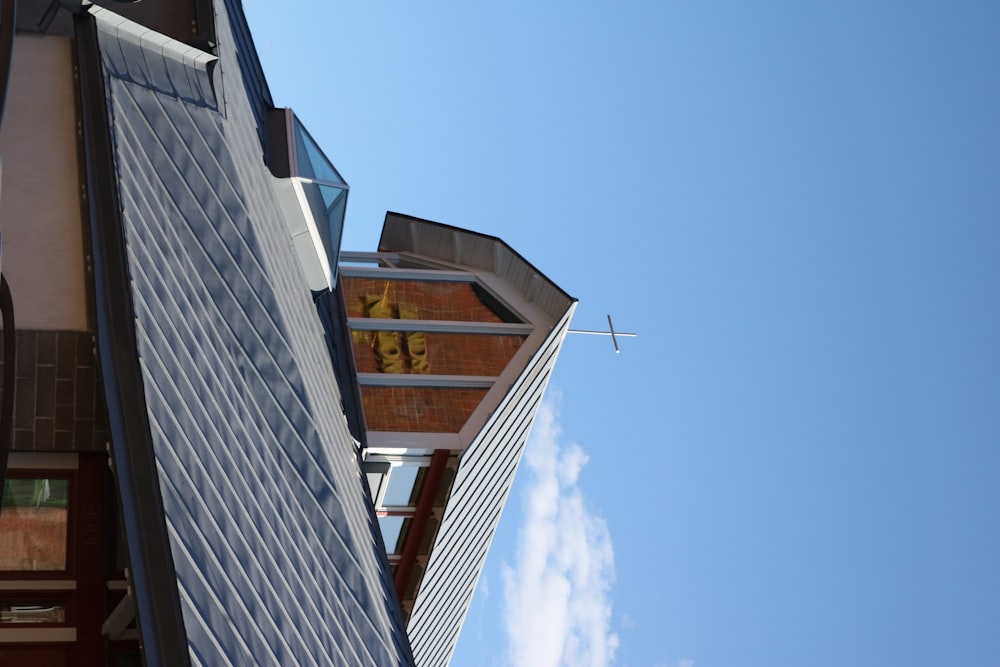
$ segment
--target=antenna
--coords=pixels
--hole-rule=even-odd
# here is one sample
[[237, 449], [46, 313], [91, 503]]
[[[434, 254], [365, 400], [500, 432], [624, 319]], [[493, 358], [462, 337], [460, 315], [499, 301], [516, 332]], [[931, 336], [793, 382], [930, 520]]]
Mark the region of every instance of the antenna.
[[614, 344], [616, 354], [621, 352], [617, 340], [618, 337], [637, 337], [638, 333], [622, 332], [615, 332], [610, 314], [607, 315], [609, 331], [576, 330], [572, 329], [568, 330], [568, 333], [579, 334], [610, 336]]

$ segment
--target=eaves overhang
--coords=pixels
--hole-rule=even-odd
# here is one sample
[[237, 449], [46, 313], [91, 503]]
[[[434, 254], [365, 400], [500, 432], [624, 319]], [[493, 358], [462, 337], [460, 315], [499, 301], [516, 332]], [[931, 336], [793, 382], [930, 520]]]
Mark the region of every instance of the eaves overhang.
[[379, 251], [397, 253], [403, 256], [402, 266], [406, 266], [405, 259], [409, 256], [416, 258], [421, 267], [434, 263], [440, 269], [453, 268], [489, 273], [508, 283], [527, 300], [542, 309], [553, 322], [559, 320], [571, 303], [576, 300], [500, 238], [441, 223], [394, 212], [387, 212], [379, 244]]

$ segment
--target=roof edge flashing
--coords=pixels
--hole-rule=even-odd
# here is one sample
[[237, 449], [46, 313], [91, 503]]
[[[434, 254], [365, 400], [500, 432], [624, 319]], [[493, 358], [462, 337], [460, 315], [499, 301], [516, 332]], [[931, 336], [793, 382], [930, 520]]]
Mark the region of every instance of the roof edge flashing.
[[386, 215], [378, 247], [379, 252], [389, 252], [411, 257], [421, 261], [430, 260], [427, 264], [441, 268], [447, 267], [492, 274], [524, 295], [525, 299], [541, 308], [554, 321], [558, 321], [569, 306], [578, 300], [567, 293], [501, 238], [454, 226], [389, 211]]
[[221, 76], [217, 71], [217, 56], [136, 23], [112, 11], [96, 5], [87, 7], [87, 13], [94, 19], [97, 30], [101, 56], [105, 70], [109, 75], [145, 86], [156, 91], [219, 110], [216, 76]]
[[273, 190], [294, 251], [308, 287], [314, 292], [319, 292], [332, 289], [336, 278], [336, 268], [335, 255], [331, 256], [335, 249], [326, 247], [318, 223], [310, 208], [301, 180], [295, 177], [285, 178], [272, 177], [271, 181]]

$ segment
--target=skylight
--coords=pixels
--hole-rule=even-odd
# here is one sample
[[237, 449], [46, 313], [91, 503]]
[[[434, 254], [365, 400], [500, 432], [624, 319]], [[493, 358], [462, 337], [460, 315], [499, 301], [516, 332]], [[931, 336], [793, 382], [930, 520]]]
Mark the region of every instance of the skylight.
[[275, 187], [283, 196], [286, 221], [311, 289], [321, 291], [332, 287], [336, 277], [349, 186], [301, 122], [290, 109], [279, 109], [272, 112], [270, 135], [271, 171], [283, 180]]

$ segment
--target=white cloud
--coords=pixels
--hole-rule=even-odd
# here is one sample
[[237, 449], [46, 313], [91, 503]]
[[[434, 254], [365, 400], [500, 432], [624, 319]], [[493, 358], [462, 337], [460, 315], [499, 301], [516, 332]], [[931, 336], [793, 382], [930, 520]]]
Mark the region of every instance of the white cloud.
[[527, 495], [525, 522], [520, 533], [516, 561], [513, 567], [504, 566], [504, 618], [510, 662], [518, 667], [603, 667], [613, 663], [619, 637], [610, 630], [611, 610], [610, 590], [614, 580], [614, 560], [611, 540], [605, 521], [587, 508], [577, 482], [581, 470], [587, 462], [587, 456], [578, 445], [559, 446], [560, 429], [554, 408], [546, 401], [540, 407], [525, 455], [525, 462], [532, 477]]

